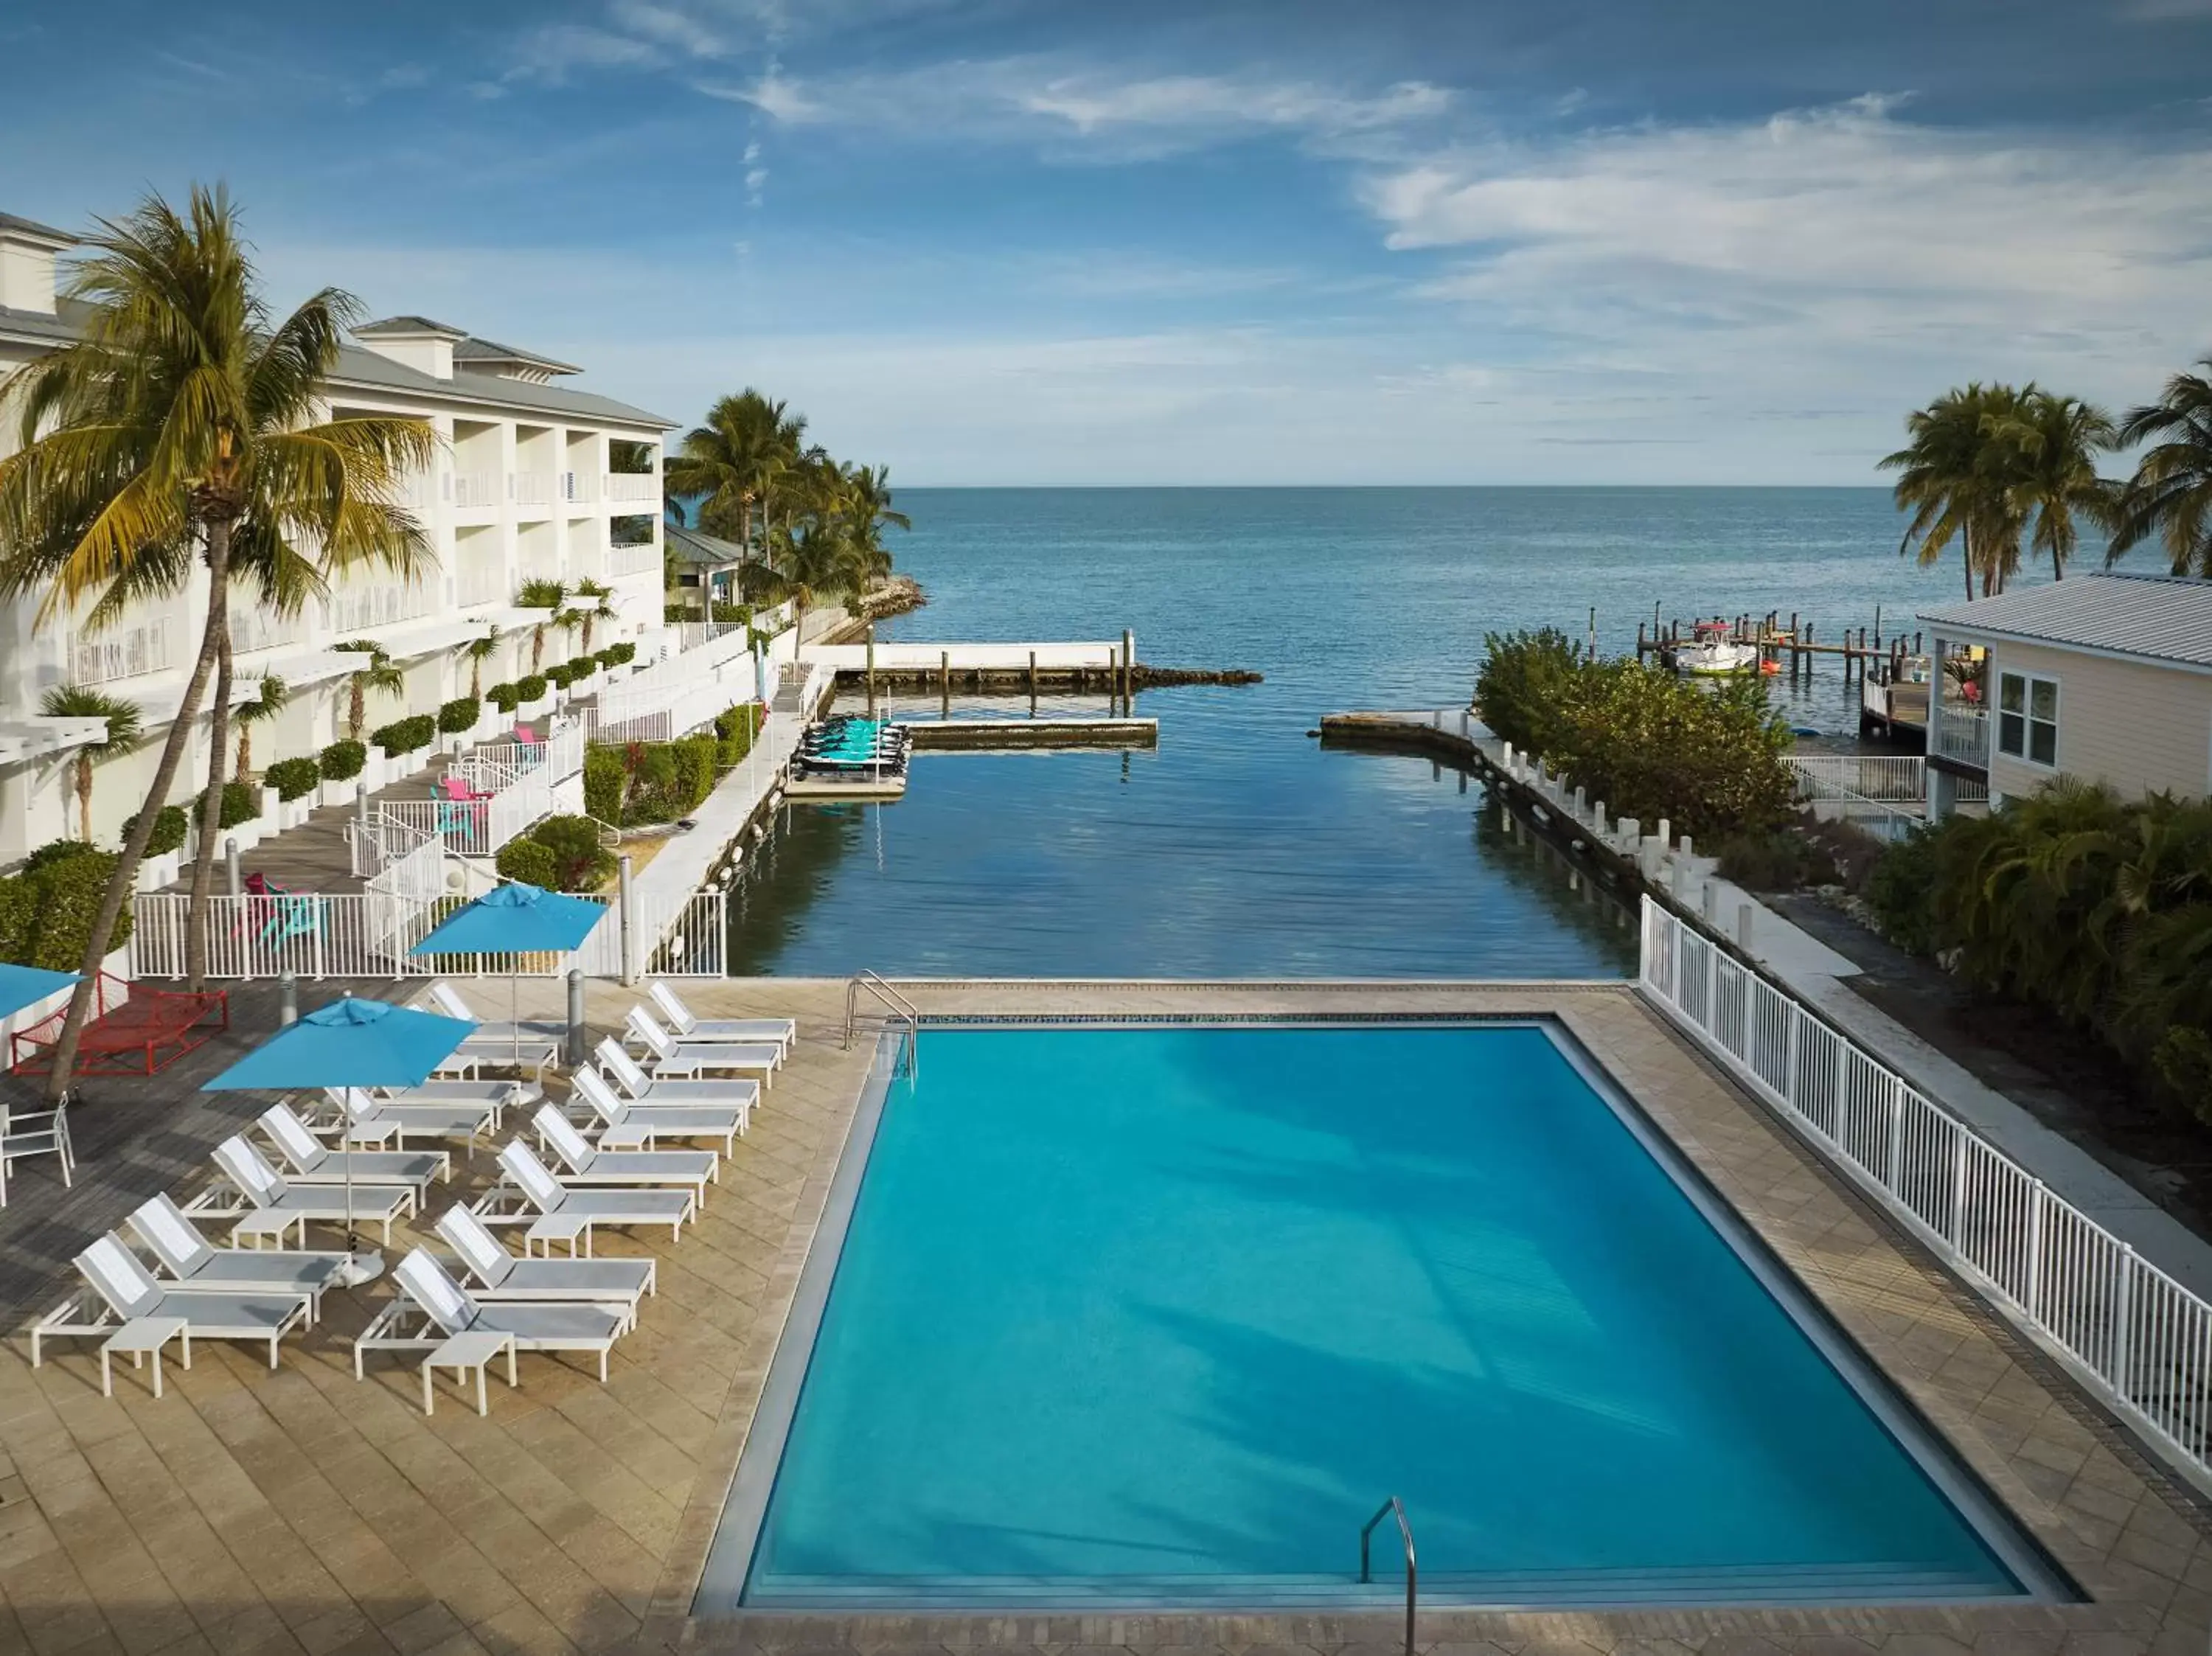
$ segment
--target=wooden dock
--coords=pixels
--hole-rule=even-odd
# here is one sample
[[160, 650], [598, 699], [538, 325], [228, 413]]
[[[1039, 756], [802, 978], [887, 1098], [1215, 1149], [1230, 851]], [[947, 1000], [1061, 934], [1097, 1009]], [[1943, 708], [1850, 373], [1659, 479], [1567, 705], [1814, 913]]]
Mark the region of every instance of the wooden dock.
[[1659, 607], [1655, 605], [1651, 623], [1638, 622], [1636, 649], [1639, 659], [1653, 656], [1669, 664], [1679, 650], [1698, 640], [1700, 629], [1726, 643], [1752, 646], [1759, 652], [1761, 661], [1791, 676], [1809, 676], [1822, 657], [1840, 659], [1847, 675], [1886, 668], [1893, 670], [1906, 658], [1923, 653], [1920, 632], [1883, 634], [1879, 606], [1872, 627], [1843, 628], [1832, 640], [1819, 637], [1815, 622], [1796, 612], [1769, 611], [1765, 616], [1718, 616], [1662, 622]]
[[1158, 720], [1150, 717], [1065, 718], [1049, 716], [1022, 719], [961, 719], [900, 722], [911, 735], [915, 751], [1000, 751], [1098, 749], [1156, 749], [1158, 742]]

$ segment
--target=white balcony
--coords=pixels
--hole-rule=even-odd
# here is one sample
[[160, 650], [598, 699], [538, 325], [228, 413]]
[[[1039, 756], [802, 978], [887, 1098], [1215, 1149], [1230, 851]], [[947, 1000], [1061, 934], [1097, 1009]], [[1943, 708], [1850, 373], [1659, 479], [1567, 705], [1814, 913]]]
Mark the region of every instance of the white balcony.
[[477, 470], [473, 471], [457, 471], [452, 474], [453, 501], [456, 507], [465, 508], [491, 507], [498, 504], [503, 492], [500, 473], [495, 471]]
[[562, 501], [573, 505], [592, 504], [599, 498], [597, 490], [598, 479], [592, 474], [571, 470], [560, 473], [561, 492]]
[[506, 602], [511, 587], [502, 562], [495, 558], [471, 558], [465, 561], [455, 573], [455, 600], [457, 607], [464, 610], [486, 604]]
[[1984, 768], [1989, 763], [1988, 715], [1985, 709], [1963, 707], [1946, 701], [1940, 707], [1936, 752], [1944, 758]]
[[305, 615], [281, 616], [270, 609], [233, 604], [228, 616], [234, 654], [241, 654], [278, 648], [298, 643], [305, 636]]
[[418, 513], [428, 511], [436, 505], [441, 497], [440, 474], [426, 472], [408, 475], [398, 481], [393, 490], [393, 503], [404, 510]]
[[623, 474], [607, 474], [603, 477], [605, 500], [611, 503], [649, 504], [658, 508], [662, 498], [661, 477], [654, 474], [626, 473]]
[[342, 589], [331, 593], [324, 601], [329, 629], [343, 638], [377, 628], [413, 620], [436, 612], [442, 597], [442, 581], [407, 582], [395, 579]]
[[607, 555], [607, 575], [611, 579], [648, 573], [656, 573], [662, 568], [662, 550], [656, 542], [648, 541], [635, 544], [612, 546]]
[[70, 682], [80, 685], [106, 683], [165, 670], [171, 666], [171, 622], [166, 616], [92, 635], [78, 635], [71, 640], [64, 658]]
[[554, 499], [556, 478], [550, 472], [524, 471], [510, 474], [511, 498], [518, 507], [549, 507]]

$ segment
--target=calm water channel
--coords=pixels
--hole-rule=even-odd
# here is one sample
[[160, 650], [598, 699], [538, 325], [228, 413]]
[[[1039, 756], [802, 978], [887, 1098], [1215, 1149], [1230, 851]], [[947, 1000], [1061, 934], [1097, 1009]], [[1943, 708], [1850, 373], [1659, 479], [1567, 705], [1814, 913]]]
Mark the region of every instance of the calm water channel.
[[[904, 974], [1541, 977], [1615, 975], [1633, 968], [1628, 919], [1526, 838], [1459, 776], [1422, 760], [1324, 752], [1304, 734], [1325, 711], [1464, 704], [1486, 631], [1553, 623], [1581, 635], [1595, 607], [1601, 648], [1626, 649], [1657, 602], [1667, 614], [1799, 611], [1828, 635], [1950, 599], [1955, 571], [1925, 572], [1896, 556], [1897, 521], [1884, 489], [1570, 489], [899, 491], [915, 529], [893, 537], [900, 565], [922, 581], [931, 604], [884, 629], [901, 639], [961, 640], [1103, 640], [1133, 628], [1140, 659], [1157, 664], [1258, 669], [1264, 685], [1144, 692], [1136, 710], [1162, 721], [1157, 753], [917, 755], [906, 798], [892, 805], [789, 808], [733, 896], [732, 972], [837, 975], [861, 968]], [[1856, 719], [1839, 670], [1831, 667], [1788, 702], [1793, 723], [1848, 732]], [[936, 697], [907, 697], [898, 712], [936, 718]], [[1103, 713], [1103, 697], [1048, 702]]]

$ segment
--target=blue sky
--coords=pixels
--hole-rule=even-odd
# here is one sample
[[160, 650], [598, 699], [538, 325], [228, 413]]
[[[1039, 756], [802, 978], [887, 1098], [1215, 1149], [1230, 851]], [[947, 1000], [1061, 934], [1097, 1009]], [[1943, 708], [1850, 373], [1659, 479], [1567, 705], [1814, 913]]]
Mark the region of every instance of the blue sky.
[[231, 184], [280, 299], [333, 282], [381, 312], [416, 311], [587, 366], [589, 385], [688, 421], [717, 392], [757, 383], [807, 412], [820, 441], [918, 483], [1871, 482], [1907, 408], [1968, 377], [2029, 379], [2124, 406], [2212, 345], [2212, 0], [1864, 0], [1824, 7], [1757, 0], [1051, 4], [991, 0], [571, 0], [525, 6], [393, 2], [332, 20], [318, 6], [82, 5], [0, 19], [0, 209], [69, 227], [198, 178]]

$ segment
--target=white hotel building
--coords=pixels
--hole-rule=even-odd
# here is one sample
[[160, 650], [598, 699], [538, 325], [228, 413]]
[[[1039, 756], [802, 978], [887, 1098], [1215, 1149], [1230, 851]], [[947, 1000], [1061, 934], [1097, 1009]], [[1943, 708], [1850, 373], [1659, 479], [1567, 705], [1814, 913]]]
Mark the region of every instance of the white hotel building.
[[[482, 671], [486, 688], [528, 671], [530, 626], [545, 613], [514, 607], [518, 584], [530, 578], [604, 580], [620, 618], [596, 625], [592, 647], [630, 640], [649, 658], [662, 638], [661, 443], [671, 421], [562, 383], [577, 368], [417, 316], [400, 316], [362, 326], [330, 377], [319, 418], [368, 412], [421, 417], [442, 440], [431, 470], [412, 480], [403, 500], [425, 528], [437, 566], [412, 584], [380, 574], [353, 579], [288, 621], [239, 599], [231, 610], [240, 702], [252, 700], [258, 675], [276, 673], [292, 691], [289, 707], [252, 737], [256, 769], [278, 758], [313, 754], [343, 734], [348, 675], [359, 658], [329, 647], [340, 640], [375, 640], [405, 670], [406, 695], [372, 701], [369, 729], [467, 694], [471, 668], [461, 648], [499, 625], [507, 643]], [[137, 754], [100, 765], [94, 789], [94, 838], [112, 846], [124, 817], [139, 808], [194, 658], [207, 596], [203, 568], [186, 589], [94, 634], [64, 614], [41, 621], [37, 594], [0, 604], [0, 870], [42, 843], [78, 832], [69, 770], [80, 722], [40, 717], [41, 696], [59, 684], [94, 685], [137, 707], [152, 740]], [[0, 381], [72, 338], [79, 307], [57, 295], [57, 261], [74, 243], [70, 235], [0, 212]], [[181, 804], [204, 786], [208, 755], [204, 732], [171, 796]], [[615, 444], [644, 445], [646, 469], [616, 470]], [[544, 659], [562, 661], [581, 646], [553, 631]], [[0, 454], [14, 435], [0, 429]]]

